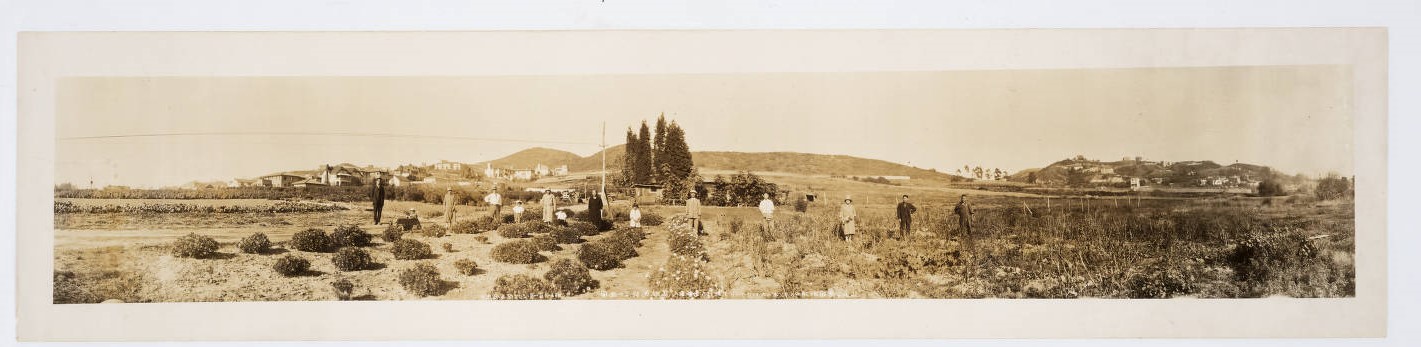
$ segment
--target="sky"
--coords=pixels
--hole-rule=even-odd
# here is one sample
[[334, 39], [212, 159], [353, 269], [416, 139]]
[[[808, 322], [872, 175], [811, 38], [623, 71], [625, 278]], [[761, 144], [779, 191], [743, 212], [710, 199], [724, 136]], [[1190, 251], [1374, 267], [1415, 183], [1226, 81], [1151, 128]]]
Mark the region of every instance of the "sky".
[[623, 75], [341, 77], [73, 77], [61, 79], [57, 90], [56, 182], [147, 187], [178, 185], [190, 181], [228, 180], [344, 162], [382, 166], [450, 160], [470, 163], [493, 159], [533, 146], [561, 149], [587, 156], [599, 150], [604, 123], [608, 145], [624, 143], [626, 129], [662, 114], [685, 128], [692, 151], [797, 152], [852, 155], [947, 171], [969, 165], [1013, 171], [1043, 166], [1076, 155], [1105, 160], [1141, 156], [1149, 160], [1211, 160], [1224, 164], [1239, 162], [1266, 165], [1294, 174], [1352, 173], [1352, 76], [1347, 66], [1251, 66], [1182, 68]]

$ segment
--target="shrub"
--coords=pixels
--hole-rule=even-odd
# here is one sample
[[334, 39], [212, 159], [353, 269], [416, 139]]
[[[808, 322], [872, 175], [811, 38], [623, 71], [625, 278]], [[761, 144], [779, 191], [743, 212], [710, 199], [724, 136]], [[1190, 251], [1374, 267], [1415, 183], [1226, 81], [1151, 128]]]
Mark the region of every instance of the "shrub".
[[569, 296], [577, 295], [588, 292], [599, 287], [599, 282], [592, 278], [587, 268], [581, 264], [568, 259], [559, 259], [552, 265], [550, 270], [544, 274], [544, 279], [550, 282], [556, 287], [562, 295]]
[[559, 299], [559, 289], [546, 280], [522, 274], [501, 275], [496, 281], [495, 285], [490, 292], [490, 296], [495, 299], [507, 300]]
[[581, 231], [570, 226], [563, 228], [554, 228], [549, 233], [545, 234], [559, 244], [573, 244], [582, 242], [581, 236], [584, 235]]
[[640, 221], [643, 226], [658, 226], [664, 223], [665, 218], [659, 214], [646, 212], [644, 210], [642, 217]]
[[808, 201], [802, 197], [795, 200], [793, 207], [796, 212], [806, 212], [808, 207]]
[[[564, 228], [560, 228], [549, 231], [555, 233], [563, 229], [571, 231], [575, 238], [577, 235], [589, 236], [597, 235], [601, 231], [598, 226], [588, 222], [578, 221], [572, 221]], [[564, 239], [561, 236], [560, 239]]]
[[703, 270], [701, 261], [691, 257], [676, 255], [671, 255], [663, 266], [648, 276], [648, 285], [654, 297], [669, 299], [717, 299], [723, 295], [717, 283]]
[[529, 237], [530, 231], [531, 228], [525, 223], [521, 223], [519, 224], [509, 224], [501, 226], [497, 228], [497, 233], [504, 238], [524, 238]]
[[479, 269], [477, 262], [471, 259], [460, 259], [454, 263], [455, 268], [462, 274], [466, 276], [471, 276], [476, 275]]
[[453, 224], [449, 229], [450, 232], [456, 234], [472, 234], [482, 232], [478, 227], [477, 222], [470, 220], [463, 220]]
[[239, 242], [238, 247], [243, 253], [254, 254], [260, 254], [269, 252], [271, 247], [271, 243], [267, 236], [263, 233], [258, 232], [244, 238]]
[[528, 240], [515, 240], [499, 244], [494, 247], [491, 253], [491, 257], [495, 260], [500, 262], [516, 264], [530, 264], [540, 262], [546, 259], [542, 255], [538, 253], [538, 248], [534, 243]]
[[371, 242], [372, 236], [364, 231], [359, 226], [352, 224], [338, 226], [331, 234], [332, 247], [362, 247], [369, 246]]
[[482, 216], [474, 220], [475, 229], [474, 233], [477, 233], [491, 230], [495, 230], [502, 225], [501, 221], [491, 216]]
[[413, 267], [401, 271], [398, 277], [398, 281], [405, 290], [413, 294], [424, 296], [430, 296], [439, 294], [443, 286], [443, 282], [438, 271], [434, 266], [427, 264], [418, 264]]
[[287, 255], [277, 260], [273, 267], [275, 271], [284, 276], [288, 277], [300, 275], [309, 271], [310, 263], [306, 259], [292, 255]]
[[190, 233], [177, 239], [172, 246], [174, 256], [189, 258], [208, 258], [215, 254], [220, 245], [211, 237]]
[[621, 258], [614, 254], [610, 246], [606, 243], [598, 241], [583, 244], [579, 249], [577, 257], [579, 261], [589, 268], [601, 271], [617, 268], [622, 266]]
[[424, 226], [420, 229], [421, 234], [426, 237], [435, 238], [446, 236], [447, 230], [444, 226], [435, 223], [431, 223], [428, 225]]
[[557, 251], [562, 250], [554, 237], [548, 234], [539, 234], [534, 236], [530, 239], [539, 251]]
[[454, 252], [453, 245], [450, 243], [443, 243], [441, 246], [444, 251], [447, 252]]
[[490, 243], [488, 237], [484, 235], [475, 235], [474, 240], [482, 244], [488, 244]]
[[1308, 265], [1311, 263], [1322, 260], [1319, 256], [1320, 250], [1303, 235], [1284, 231], [1284, 235], [1271, 235], [1259, 233], [1249, 234], [1234, 243], [1233, 248], [1226, 255], [1226, 262], [1234, 271], [1235, 279], [1249, 285], [1257, 285], [1276, 277], [1276, 273], [1291, 268]]
[[339, 249], [332, 259], [333, 264], [341, 271], [356, 271], [365, 269], [369, 267], [372, 261], [370, 255], [365, 251], [359, 248], [347, 246]]
[[1181, 272], [1176, 269], [1163, 266], [1155, 265], [1142, 272], [1135, 272], [1127, 282], [1128, 294], [1130, 298], [1155, 298], [1162, 299], [1190, 293], [1193, 288], [1188, 278]]
[[347, 279], [340, 279], [330, 283], [339, 301], [347, 301], [351, 299], [351, 295], [354, 289], [354, 284]]
[[393, 244], [391, 252], [397, 260], [415, 260], [427, 258], [433, 255], [429, 245], [421, 241], [410, 239], [402, 239]]
[[698, 236], [687, 233], [673, 232], [668, 236], [668, 240], [670, 247], [670, 251], [675, 254], [690, 256], [700, 256], [705, 254], [705, 249]]
[[403, 228], [398, 225], [391, 223], [385, 230], [380, 237], [387, 243], [392, 243], [401, 239], [404, 233]]
[[290, 243], [292, 247], [298, 250], [310, 252], [327, 252], [331, 248], [332, 240], [326, 233], [318, 229], [313, 228], [295, 233], [292, 237]]

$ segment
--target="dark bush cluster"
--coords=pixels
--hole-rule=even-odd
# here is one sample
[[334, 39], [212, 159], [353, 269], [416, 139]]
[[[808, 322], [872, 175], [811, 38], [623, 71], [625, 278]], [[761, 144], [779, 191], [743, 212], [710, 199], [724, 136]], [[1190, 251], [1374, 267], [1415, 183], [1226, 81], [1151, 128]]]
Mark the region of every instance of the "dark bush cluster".
[[219, 245], [213, 238], [194, 233], [190, 233], [175, 240], [172, 246], [174, 256], [188, 258], [207, 258], [215, 255]]
[[397, 260], [415, 260], [427, 258], [432, 256], [432, 251], [429, 245], [421, 241], [410, 239], [403, 239], [395, 242], [392, 246], [391, 252]]
[[353, 247], [343, 247], [338, 250], [332, 259], [332, 261], [336, 268], [342, 271], [354, 271], [363, 270], [369, 267], [372, 263], [371, 256], [365, 251], [359, 248]]
[[1193, 292], [1193, 287], [1189, 278], [1184, 274], [1176, 269], [1157, 264], [1142, 271], [1133, 273], [1127, 282], [1128, 294], [1130, 298], [1146, 298], [1163, 299], [1186, 294]]
[[490, 298], [502, 300], [534, 300], [559, 299], [559, 289], [551, 283], [546, 280], [522, 274], [500, 275], [490, 293]]
[[398, 281], [405, 290], [413, 294], [424, 296], [430, 296], [440, 294], [443, 286], [443, 281], [438, 271], [434, 266], [427, 264], [418, 264], [413, 267], [401, 271], [398, 277]]
[[372, 236], [364, 231], [359, 226], [352, 224], [337, 226], [330, 236], [333, 247], [362, 247], [369, 246], [371, 242]]
[[[585, 235], [582, 230], [578, 230], [570, 226], [563, 228], [554, 228], [545, 234], [552, 238], [557, 244], [574, 244], [583, 242], [581, 236]], [[574, 223], [574, 225], [578, 224], [591, 225], [585, 223]]]
[[536, 247], [540, 251], [557, 251], [562, 250], [557, 241], [551, 234], [537, 234], [529, 239]]
[[636, 247], [640, 246], [640, 242], [647, 236], [640, 229], [632, 228], [620, 229], [609, 233], [606, 237], [583, 244], [578, 253], [578, 259], [588, 267], [597, 270], [607, 270], [620, 267], [623, 261], [637, 256]]
[[1262, 233], [1251, 233], [1234, 242], [1233, 248], [1226, 255], [1226, 263], [1233, 269], [1235, 279], [1246, 284], [1255, 285], [1276, 277], [1279, 271], [1304, 266], [1320, 261], [1320, 250], [1305, 237], [1297, 233], [1266, 234]]
[[242, 239], [238, 244], [239, 249], [244, 253], [253, 254], [260, 254], [269, 252], [271, 248], [271, 243], [267, 236], [263, 233], [257, 232]]
[[331, 248], [332, 240], [326, 233], [318, 229], [313, 228], [295, 233], [290, 241], [290, 245], [297, 250], [309, 252], [328, 252]]
[[516, 264], [530, 264], [544, 261], [545, 257], [538, 253], [539, 249], [532, 241], [526, 240], [513, 240], [496, 245], [491, 252], [491, 257], [495, 260], [500, 262]]
[[354, 284], [347, 279], [340, 279], [330, 283], [335, 294], [340, 301], [347, 301], [351, 299], [354, 288]]
[[310, 270], [310, 265], [309, 261], [301, 257], [291, 255], [287, 255], [278, 259], [272, 268], [278, 273], [286, 277], [297, 276], [305, 273]]
[[[579, 221], [573, 221], [568, 223], [568, 225], [561, 229], [566, 229], [574, 235], [585, 236], [593, 236], [598, 234], [601, 230], [598, 226], [589, 222]], [[557, 232], [556, 230], [552, 232]]]
[[460, 259], [454, 263], [455, 268], [457, 269], [459, 273], [468, 276], [472, 276], [478, 274], [479, 268], [477, 262], [471, 259]]
[[658, 226], [664, 223], [665, 219], [662, 215], [643, 211], [641, 220], [640, 221], [643, 226]]
[[382, 240], [388, 243], [392, 243], [396, 241], [400, 240], [405, 232], [402, 227], [397, 224], [392, 223], [384, 231], [381, 236]]
[[443, 237], [447, 235], [447, 228], [439, 224], [435, 223], [431, 223], [421, 227], [420, 232], [424, 237], [434, 238]]
[[449, 232], [456, 234], [472, 234], [482, 232], [479, 228], [476, 221], [472, 220], [461, 220], [449, 227]]
[[559, 291], [563, 296], [573, 296], [588, 292], [599, 287], [599, 282], [591, 277], [590, 273], [587, 268], [580, 263], [567, 259], [559, 259], [553, 263], [550, 270], [544, 274], [544, 279], [552, 283]]

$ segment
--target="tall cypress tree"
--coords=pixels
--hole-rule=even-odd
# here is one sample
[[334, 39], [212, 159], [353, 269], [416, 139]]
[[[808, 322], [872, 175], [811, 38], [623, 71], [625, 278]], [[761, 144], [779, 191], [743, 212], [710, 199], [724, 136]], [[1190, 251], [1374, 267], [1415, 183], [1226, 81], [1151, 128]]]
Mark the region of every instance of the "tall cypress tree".
[[640, 162], [642, 155], [640, 152], [640, 140], [631, 128], [627, 128], [625, 152], [623, 159], [623, 166], [621, 171], [623, 183], [628, 185], [639, 182], [636, 179], [637, 175], [636, 171]]
[[652, 152], [650, 131], [646, 121], [643, 121], [640, 128], [638, 139], [636, 145], [637, 149], [635, 162], [636, 166], [634, 170], [636, 183], [649, 183], [654, 181]]
[[657, 120], [654, 138], [651, 153], [652, 154], [651, 173], [653, 180], [659, 182], [665, 182], [668, 178], [661, 175], [665, 170], [666, 150], [667, 126], [663, 112], [659, 116]]

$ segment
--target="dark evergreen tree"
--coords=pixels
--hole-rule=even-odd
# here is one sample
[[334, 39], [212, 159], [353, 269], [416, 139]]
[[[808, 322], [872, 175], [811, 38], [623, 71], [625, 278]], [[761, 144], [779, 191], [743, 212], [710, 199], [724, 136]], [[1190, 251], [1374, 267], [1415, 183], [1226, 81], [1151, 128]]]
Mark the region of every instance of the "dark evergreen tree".
[[652, 170], [653, 180], [659, 182], [663, 182], [667, 179], [661, 175], [664, 170], [666, 155], [665, 153], [666, 149], [667, 125], [665, 120], [664, 113], [658, 116], [651, 153], [652, 153]]
[[654, 168], [654, 163], [651, 145], [652, 137], [647, 124], [644, 120], [641, 125], [636, 145], [637, 156], [636, 156], [634, 173], [635, 183], [651, 183], [655, 181]]
[[635, 133], [629, 127], [626, 134], [626, 141], [625, 152], [623, 160], [623, 166], [621, 172], [623, 184], [628, 185], [635, 183], [639, 183], [636, 178], [637, 174], [636, 170], [638, 169], [642, 155], [639, 151], [641, 142]]

